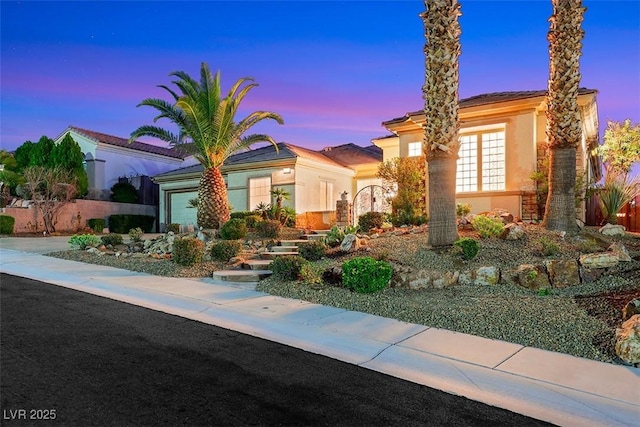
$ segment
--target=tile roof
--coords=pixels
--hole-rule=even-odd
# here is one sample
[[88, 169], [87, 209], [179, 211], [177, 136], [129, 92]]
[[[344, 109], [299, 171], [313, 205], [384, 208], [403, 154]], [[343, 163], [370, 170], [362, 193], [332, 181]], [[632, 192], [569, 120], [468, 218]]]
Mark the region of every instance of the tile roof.
[[120, 147], [126, 148], [143, 152], [155, 154], [178, 159], [183, 159], [185, 156], [181, 154], [178, 150], [171, 148], [167, 148], [145, 143], [138, 141], [134, 141], [129, 144], [127, 139], [126, 139], [102, 133], [80, 128], [74, 126], [70, 126], [69, 129], [78, 133], [97, 142]]
[[[543, 97], [547, 95], [547, 90], [536, 90], [532, 91], [522, 91], [498, 92], [482, 94], [462, 99], [459, 100], [459, 108], [466, 108], [489, 104], [539, 97]], [[394, 118], [390, 120], [383, 122], [383, 125], [402, 122], [406, 121], [409, 117], [424, 114], [424, 110], [417, 110], [419, 111], [410, 112], [401, 117]], [[598, 91], [594, 89], [580, 88], [579, 91], [579, 95], [597, 93]]]
[[330, 147], [323, 149], [321, 153], [325, 156], [344, 166], [351, 166], [370, 163], [378, 163], [382, 161], [383, 157], [382, 149], [373, 145], [366, 147], [361, 147], [354, 144], [350, 143], [334, 147]]

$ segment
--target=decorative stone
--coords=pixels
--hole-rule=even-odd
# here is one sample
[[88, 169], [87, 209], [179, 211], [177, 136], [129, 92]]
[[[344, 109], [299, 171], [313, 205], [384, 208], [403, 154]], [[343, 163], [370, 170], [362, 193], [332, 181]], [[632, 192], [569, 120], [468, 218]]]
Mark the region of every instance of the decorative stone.
[[450, 286], [456, 285], [458, 281], [459, 271], [452, 272], [437, 270], [414, 270], [406, 266], [394, 265], [391, 283], [391, 287], [400, 287], [415, 290], [430, 288], [435, 288], [439, 289]]
[[245, 261], [245, 259], [241, 257], [232, 257], [227, 263], [228, 266], [237, 267], [241, 266]]
[[628, 262], [632, 261], [632, 259], [629, 254], [626, 248], [623, 244], [615, 242], [611, 244], [607, 250], [617, 255], [619, 261], [622, 262]]
[[500, 236], [500, 238], [507, 240], [518, 240], [524, 237], [525, 233], [524, 229], [520, 225], [513, 223], [508, 223], [504, 228], [504, 230]]
[[508, 212], [507, 212], [500, 214], [500, 218], [501, 218], [504, 224], [509, 224], [514, 222], [514, 218], [512, 214]]
[[623, 321], [627, 320], [633, 316], [636, 315], [640, 314], [640, 298], [634, 298], [634, 299], [628, 302], [625, 306], [622, 311], [622, 317]]
[[621, 327], [616, 329], [616, 337], [615, 350], [617, 355], [624, 361], [630, 364], [640, 364], [640, 314], [637, 314], [622, 323]]
[[373, 233], [375, 234], [372, 234], [368, 237], [371, 239], [376, 239], [380, 237], [381, 236], [377, 233]]
[[606, 224], [600, 228], [599, 231], [602, 234], [610, 236], [624, 236], [625, 234], [625, 227], [621, 225]]
[[346, 234], [340, 246], [340, 248], [342, 252], [349, 252], [357, 249], [358, 239], [356, 235], [354, 234]]
[[484, 286], [491, 285], [495, 285], [499, 283], [500, 275], [499, 269], [494, 266], [488, 267], [481, 267], [476, 270], [474, 284]]
[[581, 255], [580, 258], [580, 263], [583, 267], [588, 268], [607, 268], [615, 266], [618, 264], [618, 257], [615, 253], [611, 252], [602, 252], [600, 253], [596, 253]]
[[576, 260], [551, 260], [549, 261], [545, 261], [545, 266], [548, 273], [551, 284], [553, 288], [562, 288], [579, 285], [580, 281], [579, 266]]
[[606, 270], [602, 269], [594, 268], [588, 268], [580, 267], [580, 276], [583, 283], [591, 283], [600, 279], [603, 275]]
[[515, 269], [504, 272], [503, 277], [505, 283], [508, 284], [521, 286], [525, 288], [535, 290], [551, 288], [551, 283], [544, 266], [538, 266], [530, 264], [524, 264]]

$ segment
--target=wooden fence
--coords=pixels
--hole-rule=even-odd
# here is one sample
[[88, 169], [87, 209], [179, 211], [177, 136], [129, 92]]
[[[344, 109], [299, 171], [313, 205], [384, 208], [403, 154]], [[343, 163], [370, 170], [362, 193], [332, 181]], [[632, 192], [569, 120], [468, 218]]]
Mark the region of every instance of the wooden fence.
[[[626, 230], [632, 232], [640, 233], [640, 196], [637, 196], [634, 200], [623, 207], [618, 213], [618, 224], [625, 226]], [[586, 224], [595, 226], [602, 225], [604, 217], [600, 209], [598, 197], [594, 195], [587, 203]]]

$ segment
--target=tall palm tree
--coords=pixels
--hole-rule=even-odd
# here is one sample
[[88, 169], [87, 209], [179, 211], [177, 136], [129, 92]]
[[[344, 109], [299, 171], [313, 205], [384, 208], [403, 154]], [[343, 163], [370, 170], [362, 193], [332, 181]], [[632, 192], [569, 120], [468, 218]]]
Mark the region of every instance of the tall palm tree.
[[220, 78], [219, 70], [213, 77], [207, 64], [202, 62], [199, 83], [183, 71], [172, 72], [168, 75], [178, 77], [173, 82], [181, 92], [178, 93], [164, 85], [158, 86], [170, 93], [174, 102], [153, 98], [144, 99], [138, 106], [151, 106], [161, 113], [154, 118], [154, 122], [162, 118], [168, 119], [179, 127], [177, 134], [157, 126], [143, 125], [131, 133], [130, 141], [141, 136], [151, 136], [167, 142], [193, 155], [204, 167], [199, 183], [197, 209], [197, 223], [201, 228], [217, 228], [230, 219], [226, 185], [220, 169], [228, 157], [236, 152], [248, 149], [255, 143], [268, 142], [277, 147], [275, 140], [267, 134], [244, 134], [252, 127], [263, 120], [270, 119], [283, 125], [283, 119], [276, 113], [256, 110], [237, 122], [235, 117], [241, 102], [250, 90], [258, 85], [250, 78], [240, 78], [231, 88], [226, 97], [221, 97]]
[[584, 33], [581, 26], [585, 9], [581, 0], [552, 0], [553, 13], [549, 20], [551, 24], [548, 34], [550, 63], [547, 99], [547, 117], [546, 140], [549, 151], [549, 187], [543, 222], [543, 226], [548, 229], [573, 233], [578, 231], [575, 214], [576, 154], [576, 150], [581, 140], [581, 123], [578, 102], [578, 91], [581, 78], [579, 63]]
[[428, 169], [429, 230], [428, 241], [431, 246], [443, 246], [452, 245], [458, 238], [456, 219], [456, 204], [455, 200], [456, 180], [456, 164], [459, 146], [458, 97], [459, 78], [458, 59], [461, 50], [460, 45], [461, 30], [458, 19], [461, 14], [458, 0], [425, 0], [426, 11], [421, 14], [425, 29], [425, 83], [423, 87], [424, 111], [426, 116], [424, 146]]

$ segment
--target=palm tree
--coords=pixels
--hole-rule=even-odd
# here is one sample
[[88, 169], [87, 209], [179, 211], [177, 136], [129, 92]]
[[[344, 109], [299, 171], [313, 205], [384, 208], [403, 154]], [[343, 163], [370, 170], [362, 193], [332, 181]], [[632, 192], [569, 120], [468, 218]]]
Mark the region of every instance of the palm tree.
[[427, 10], [421, 14], [425, 29], [425, 83], [422, 89], [425, 103], [424, 110], [426, 116], [424, 146], [428, 169], [429, 227], [428, 241], [431, 246], [443, 246], [452, 245], [458, 238], [456, 218], [456, 206], [455, 195], [457, 154], [459, 149], [458, 96], [459, 79], [458, 58], [460, 54], [460, 37], [461, 31], [458, 18], [461, 14], [458, 0], [424, 0]]
[[201, 63], [200, 83], [181, 71], [173, 72], [168, 75], [179, 78], [173, 82], [179, 90], [180, 94], [163, 85], [159, 86], [167, 91], [173, 98], [173, 103], [161, 99], [149, 98], [142, 101], [138, 106], [151, 106], [161, 113], [154, 118], [154, 122], [162, 118], [168, 119], [178, 126], [179, 133], [175, 134], [165, 129], [151, 125], [143, 125], [131, 133], [130, 141], [141, 136], [151, 136], [170, 143], [193, 155], [204, 167], [199, 183], [198, 192], [197, 218], [198, 226], [205, 228], [217, 228], [230, 219], [226, 185], [220, 169], [228, 158], [236, 152], [249, 149], [251, 145], [261, 142], [269, 142], [277, 148], [276, 142], [271, 136], [264, 134], [244, 134], [252, 127], [263, 120], [270, 119], [283, 125], [283, 119], [276, 113], [265, 111], [253, 112], [237, 122], [235, 117], [241, 102], [250, 90], [258, 85], [250, 78], [240, 78], [231, 88], [226, 97], [221, 97], [220, 72], [212, 76], [208, 64]]
[[279, 221], [281, 219], [281, 215], [283, 210], [283, 200], [289, 200], [290, 193], [282, 188], [276, 188], [270, 191], [272, 197], [276, 198], [275, 211], [275, 219]]
[[549, 149], [549, 186], [543, 225], [546, 229], [574, 233], [578, 231], [575, 214], [576, 154], [576, 149], [581, 140], [581, 125], [578, 101], [578, 91], [581, 78], [579, 64], [584, 32], [581, 28], [585, 9], [581, 0], [552, 0], [553, 13], [550, 19], [550, 29], [548, 33], [550, 64], [547, 99], [547, 113], [546, 143]]

